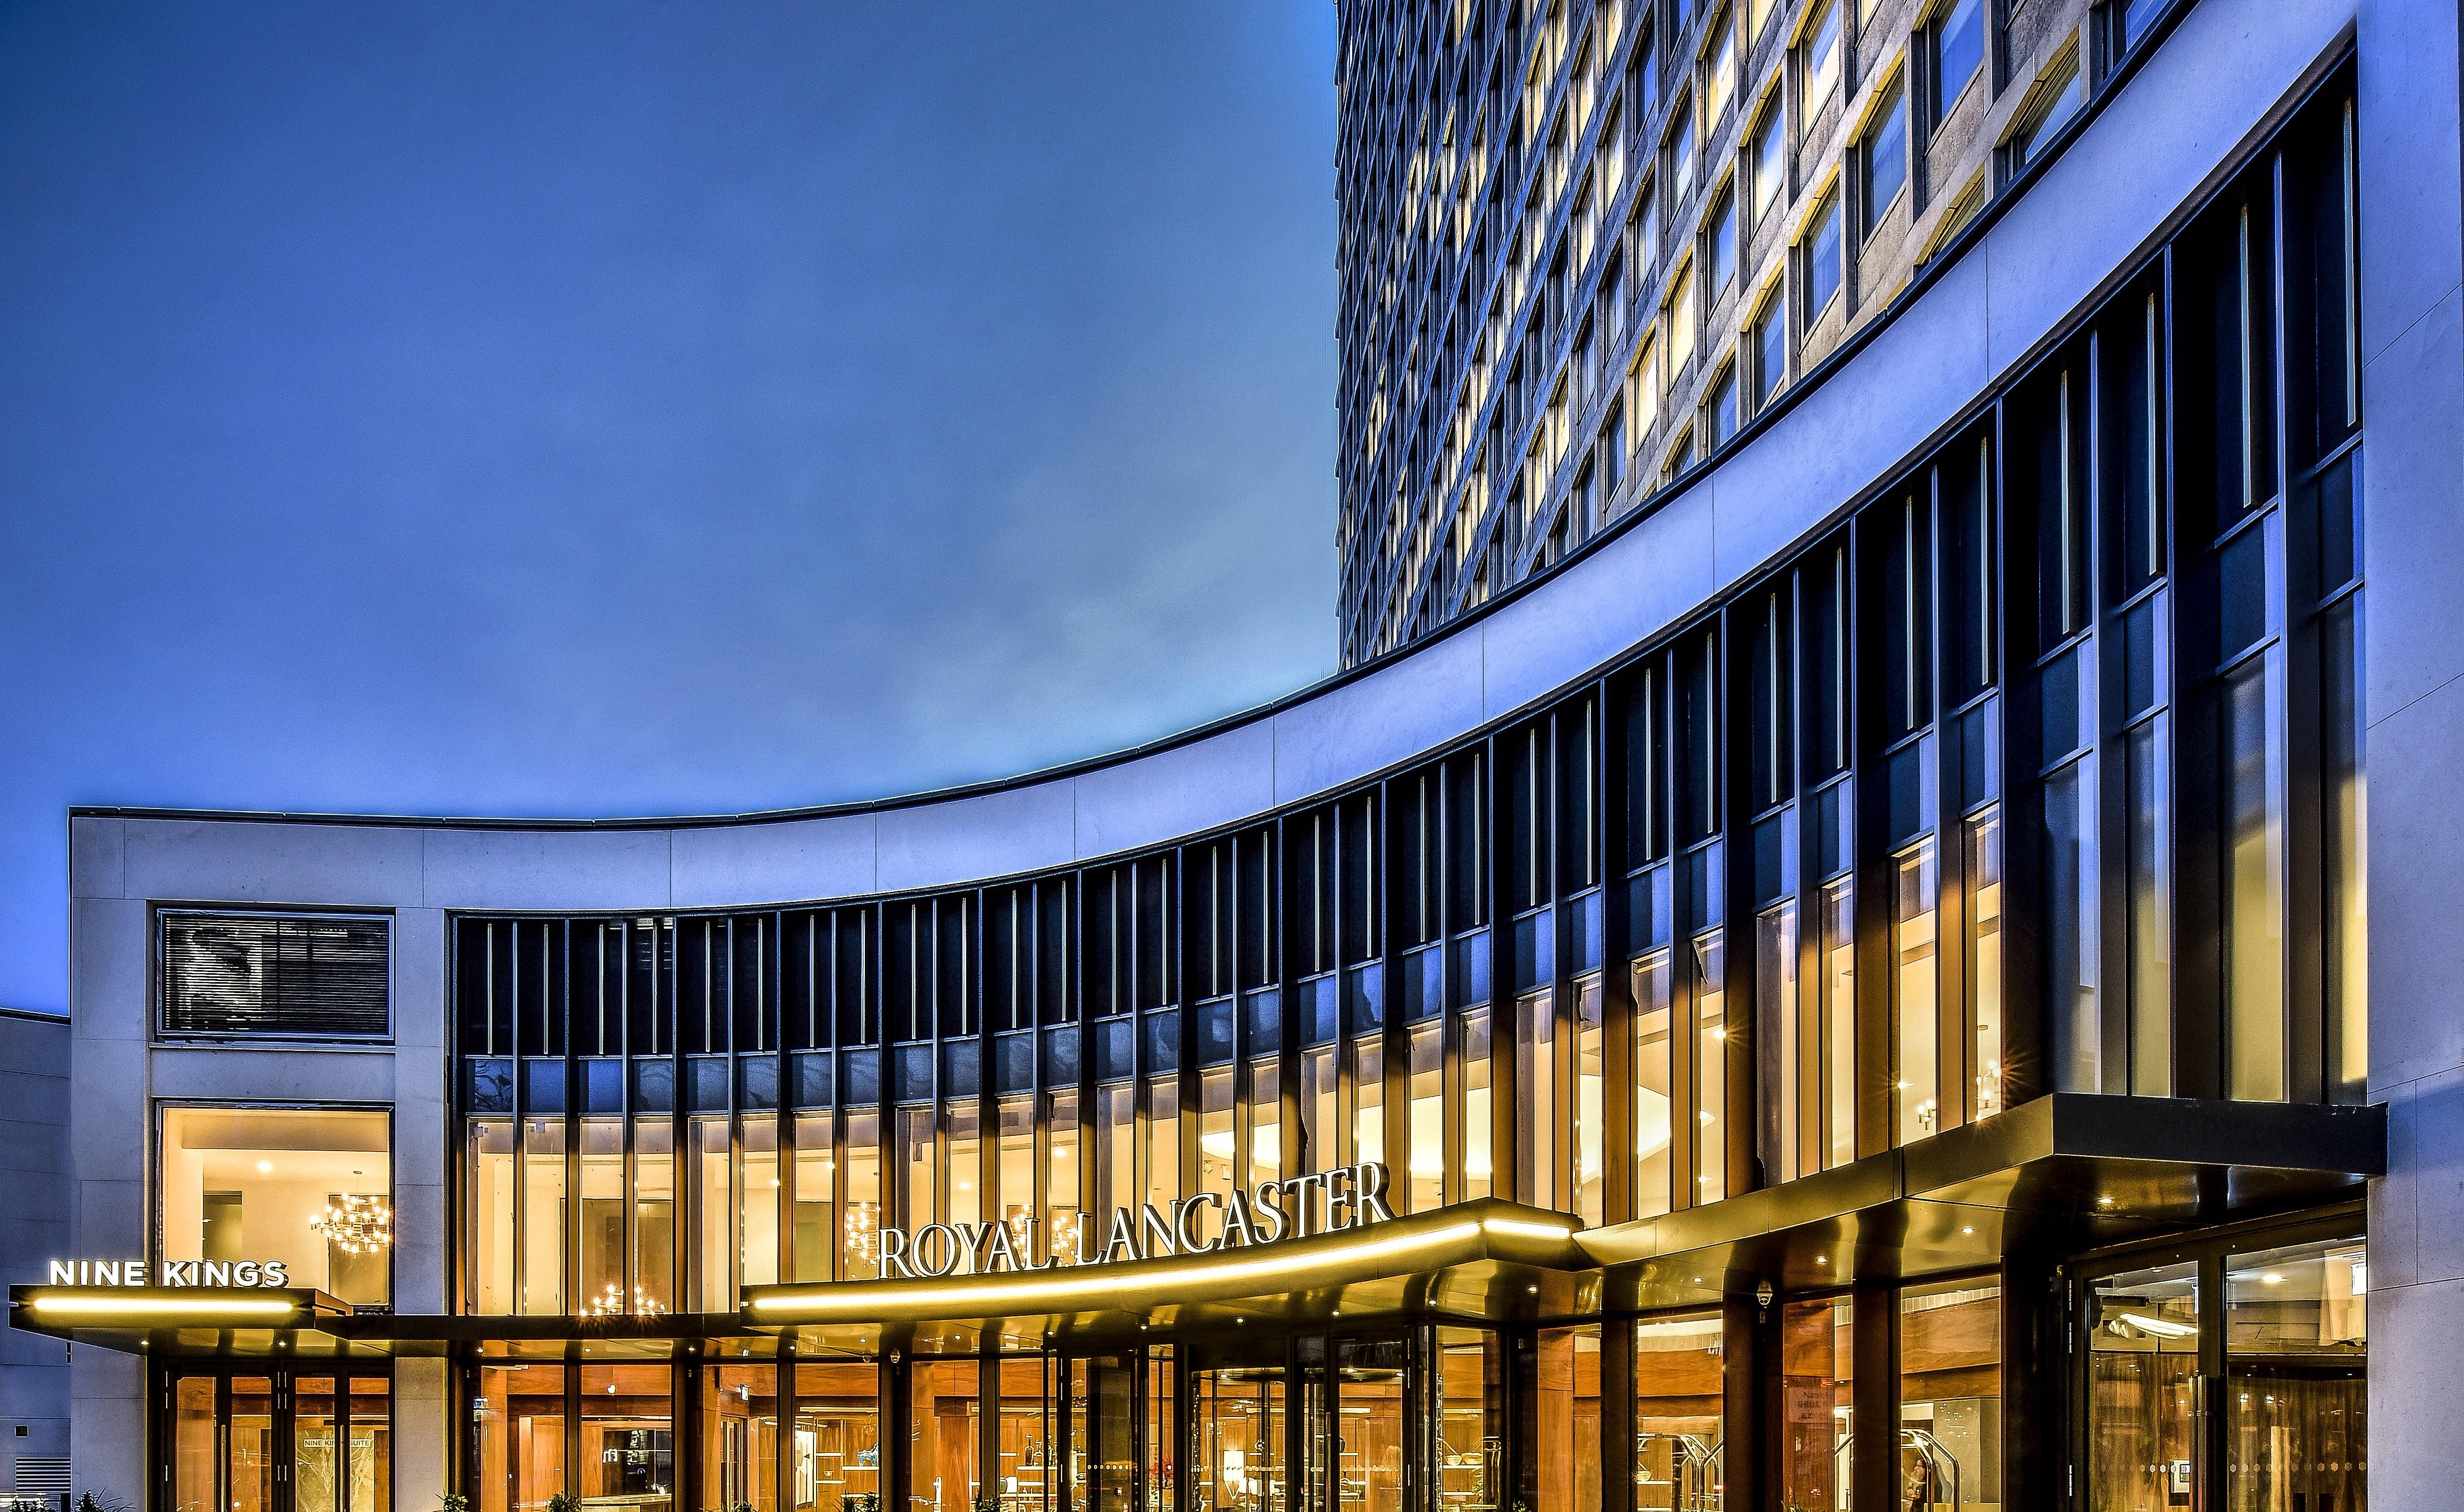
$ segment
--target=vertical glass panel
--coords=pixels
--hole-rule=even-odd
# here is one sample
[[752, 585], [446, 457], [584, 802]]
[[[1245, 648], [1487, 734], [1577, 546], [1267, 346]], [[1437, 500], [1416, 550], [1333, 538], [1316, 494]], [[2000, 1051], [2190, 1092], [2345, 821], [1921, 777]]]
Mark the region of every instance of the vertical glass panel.
[[907, 1107], [893, 1110], [896, 1173], [900, 1186], [901, 1211], [911, 1233], [939, 1219], [941, 1211], [938, 1200], [939, 1167], [935, 1109], [931, 1107]]
[[633, 1120], [634, 1153], [633, 1230], [634, 1310], [647, 1316], [666, 1312], [674, 1304], [674, 1200], [675, 1167], [672, 1122], [664, 1115]]
[[1353, 1162], [1384, 1162], [1384, 1144], [1385, 1084], [1383, 1041], [1378, 1036], [1366, 1036], [1353, 1042], [1352, 1051], [1354, 1093], [1352, 1155]]
[[1434, 1423], [1431, 1448], [1435, 1461], [1430, 1478], [1439, 1512], [1493, 1512], [1501, 1503], [1506, 1408], [1505, 1351], [1497, 1335], [1481, 1330], [1441, 1326], [1435, 1330], [1437, 1360], [1432, 1375], [1436, 1399], [1431, 1408]]
[[[179, 1107], [163, 1110], [159, 1192], [165, 1260], [282, 1261], [293, 1285], [325, 1290], [348, 1302], [385, 1302], [391, 1231], [390, 1150], [387, 1114], [363, 1110]], [[474, 1158], [485, 1143], [474, 1122]], [[483, 1200], [504, 1200], [491, 1190]]]
[[[467, 1126], [469, 1209], [467, 1240], [472, 1256], [470, 1310], [483, 1314], [505, 1314], [514, 1311], [514, 1229], [513, 1128], [509, 1120], [474, 1119]], [[164, 1246], [166, 1258], [181, 1258], [172, 1220], [175, 1210], [171, 1187], [166, 1174], [164, 1202]]]
[[1279, 1178], [1282, 1155], [1282, 1111], [1280, 1094], [1280, 1062], [1268, 1056], [1252, 1061], [1249, 1068], [1249, 1129], [1248, 1167], [1243, 1185], [1252, 1189], [1259, 1183]]
[[384, 1512], [392, 1502], [390, 1381], [384, 1378], [360, 1377], [351, 1381], [347, 1389], [349, 1422], [343, 1478], [341, 1512]]
[[472, 1401], [475, 1439], [473, 1457], [479, 1477], [474, 1499], [479, 1512], [540, 1512], [549, 1498], [565, 1491], [564, 1390], [566, 1367], [555, 1364], [484, 1365], [477, 1367]]
[[276, 1456], [275, 1401], [272, 1379], [261, 1376], [237, 1376], [230, 1379], [224, 1491], [231, 1512], [276, 1512], [275, 1499], [282, 1468]]
[[2283, 837], [2281, 741], [2274, 737], [2274, 652], [2229, 676], [2224, 688], [2225, 839], [2229, 1097], [2244, 1100], [2281, 1101], [2286, 1095], [2282, 917]]
[[[781, 1180], [778, 1145], [779, 1127], [775, 1115], [746, 1115], [742, 1129], [742, 1154], [737, 1185], [740, 1201], [739, 1252], [739, 1283], [746, 1286], [775, 1284], [779, 1279]], [[725, 1306], [732, 1311], [737, 1299], [729, 1296]]]
[[645, 1512], [660, 1512], [671, 1505], [675, 1478], [671, 1366], [662, 1364], [582, 1365], [579, 1488], [583, 1506], [637, 1506]]
[[520, 1276], [517, 1311], [527, 1314], [552, 1314], [563, 1311], [562, 1278], [565, 1198], [564, 1124], [560, 1117], [524, 1120], [520, 1162]]
[[833, 1115], [827, 1111], [797, 1113], [794, 1125], [796, 1184], [794, 1211], [795, 1281], [831, 1280], [836, 1242], [835, 1163], [833, 1145]]
[[1708, 1203], [1726, 1196], [1726, 1104], [1727, 1101], [1724, 945], [1722, 932], [1714, 930], [1696, 936], [1691, 944], [1695, 958], [1697, 1002], [1695, 1034], [1696, 1082], [1696, 1203]]
[[1847, 1506], [1848, 1450], [1854, 1433], [1852, 1308], [1846, 1300], [1781, 1303], [1780, 1502], [1791, 1507], [1828, 1509]]
[[2358, 1102], [2365, 1100], [2367, 1070], [2367, 925], [2363, 841], [2365, 813], [2356, 605], [2350, 598], [2322, 614], [2320, 628], [2322, 795], [2321, 805], [2325, 860], [2327, 1083], [2330, 1101]]
[[1240, 1154], [1237, 1139], [1233, 1068], [1226, 1067], [1204, 1072], [1199, 1080], [1199, 1167], [1195, 1190], [1225, 1196], [1235, 1190], [1240, 1174]]
[[1761, 1153], [1767, 1167], [1777, 1180], [1789, 1180], [1821, 1167], [1817, 1146], [1809, 1150], [1807, 1143], [1818, 1127], [1819, 1042], [1807, 1043], [1802, 1035], [1797, 985], [1797, 937], [1795, 904], [1790, 901], [1758, 915], [1755, 922], [1756, 966], [1754, 980], [1757, 1029], [1766, 1059], [1762, 1070], [1773, 1094], [1762, 1100]]
[[220, 1454], [217, 1381], [212, 1377], [187, 1376], [176, 1379], [172, 1392], [170, 1441], [172, 1512], [216, 1512], [222, 1497], [219, 1488]]
[[2126, 923], [2130, 1000], [2131, 1092], [2149, 1096], [2168, 1096], [2171, 1086], [2171, 1017], [2169, 848], [2163, 719], [2159, 718], [2126, 732], [2123, 738], [2124, 821], [2127, 897]]
[[1967, 893], [1969, 1001], [1974, 1035], [1974, 1081], [1971, 1103], [1972, 1116], [1979, 1120], [1995, 1116], [2004, 1106], [2001, 944], [2000, 940], [2002, 863], [2000, 814], [1997, 807], [1969, 818], [1963, 825], [1963, 870]]
[[1465, 1200], [1492, 1195], [1494, 1161], [1491, 1020], [1486, 1009], [1461, 1015], [1463, 1072], [1464, 1087], [1463, 1172], [1463, 1195]]
[[995, 1366], [997, 1393], [997, 1457], [994, 1493], [1002, 1512], [1044, 1512], [1054, 1505], [1052, 1498], [1058, 1489], [1049, 1434], [1046, 1390], [1049, 1362], [1043, 1357], [1002, 1359]]
[[2126, 1512], [2149, 1512], [2190, 1505], [2193, 1488], [2192, 1406], [2199, 1327], [2195, 1264], [2185, 1263], [2101, 1278], [2088, 1287], [2090, 1367], [2088, 1505]]
[[846, 1115], [847, 1212], [841, 1225], [839, 1277], [847, 1279], [872, 1279], [879, 1275], [880, 1233], [883, 1218], [882, 1160], [880, 1143], [880, 1115], [872, 1108], [849, 1108]]
[[1031, 1099], [1011, 1099], [999, 1105], [997, 1185], [1000, 1218], [1022, 1256], [1031, 1260], [1036, 1255], [1036, 1178], [1034, 1104]]
[[1605, 1135], [1603, 996], [1599, 978], [1595, 974], [1573, 984], [1575, 1013], [1573, 1056], [1574, 1088], [1573, 1111], [1574, 1166], [1571, 1209], [1586, 1226], [1598, 1226], [1606, 1220], [1606, 1140]]
[[1593, 1323], [1571, 1328], [1541, 1329], [1537, 1336], [1534, 1466], [1538, 1495], [1535, 1512], [1600, 1512], [1603, 1454], [1599, 1393], [1600, 1324]]
[[980, 1136], [980, 1106], [972, 1097], [950, 1101], [945, 1110], [948, 1137], [948, 1197], [944, 1207], [945, 1222], [971, 1227], [982, 1223], [983, 1145]]
[[336, 1379], [330, 1376], [297, 1376], [292, 1382], [293, 1439], [292, 1491], [296, 1512], [337, 1512], [338, 1465]]
[[917, 1359], [909, 1369], [909, 1441], [907, 1506], [910, 1512], [970, 1512], [979, 1492], [979, 1365], [975, 1359]]
[[1950, 1512], [1997, 1507], [2002, 1503], [2000, 1289], [1991, 1279], [1908, 1288], [1902, 1293], [1899, 1312], [1901, 1412], [1899, 1480], [1906, 1504]]
[[1177, 1504], [1177, 1479], [1173, 1445], [1177, 1444], [1176, 1401], [1177, 1388], [1177, 1364], [1172, 1346], [1166, 1344], [1148, 1350], [1141, 1401], [1144, 1486], [1143, 1505], [1147, 1512], [1175, 1512]]
[[1136, 1207], [1136, 1129], [1133, 1088], [1125, 1082], [1099, 1086], [1094, 1093], [1097, 1115], [1096, 1138], [1097, 1191], [1091, 1206], [1100, 1219], [1110, 1209]]
[[1719, 1512], [1723, 1502], [1723, 1329], [1718, 1315], [1643, 1322], [1635, 1326], [1635, 1504], [1639, 1512]]
[[789, 1457], [794, 1507], [800, 1512], [880, 1512], [879, 1366], [866, 1362], [798, 1363], [795, 1367], [795, 1424]]
[[1177, 1078], [1158, 1076], [1148, 1082], [1149, 1117], [1147, 1127], [1148, 1166], [1143, 1200], [1167, 1214], [1181, 1194]]
[[1063, 1263], [1074, 1263], [1078, 1257], [1077, 1230], [1081, 1202], [1081, 1145], [1077, 1093], [1060, 1092], [1047, 1095], [1046, 1109], [1048, 1149], [1045, 1167], [1046, 1254]]
[[1649, 1216], [1669, 1211], [1672, 1198], [1671, 1164], [1674, 1108], [1671, 1068], [1669, 952], [1661, 948], [1634, 961], [1630, 967], [1635, 1016], [1635, 1215]]
[[620, 1119], [585, 1119], [580, 1126], [581, 1265], [579, 1312], [592, 1316], [611, 1316], [631, 1311], [625, 1281], [625, 1218], [627, 1207], [624, 1178], [624, 1121]]
[[693, 1257], [698, 1268], [697, 1309], [715, 1312], [732, 1310], [737, 1302], [734, 1282], [737, 1245], [734, 1237], [736, 1208], [731, 1185], [729, 1119], [721, 1115], [691, 1118], [688, 1124], [690, 1177], [695, 1200], [694, 1231], [697, 1235]]
[[1249, 1368], [1215, 1368], [1193, 1371], [1191, 1444], [1194, 1452], [1191, 1475], [1195, 1506], [1206, 1512], [1277, 1512], [1285, 1506], [1285, 1373], [1279, 1366]]
[[1445, 1176], [1442, 1024], [1433, 1021], [1414, 1027], [1409, 1043], [1409, 1090], [1408, 1212], [1431, 1212], [1442, 1205], [1443, 1180]]
[[701, 1505], [721, 1512], [778, 1512], [779, 1420], [776, 1364], [741, 1362], [702, 1367], [699, 1400], [699, 1471], [702, 1486]]
[[1520, 1141], [1517, 1198], [1533, 1206], [1551, 1208], [1566, 1206], [1571, 1194], [1562, 1190], [1562, 1163], [1558, 1145], [1559, 1111], [1555, 997], [1547, 989], [1523, 995], [1515, 1003], [1516, 1119]]
[[2095, 808], [2093, 776], [2086, 762], [2077, 762], [2047, 778], [2043, 788], [2045, 822], [2045, 1001], [2054, 1050], [2053, 1090], [2099, 1092], [2101, 1059], [2097, 1000]]
[[1821, 1138], [1829, 1167], [1840, 1166], [1857, 1159], [1855, 940], [1854, 878], [1842, 877], [1822, 888], [1818, 1022], [1814, 1028], [1817, 1043]]
[[1334, 1050], [1329, 1046], [1303, 1051], [1301, 1107], [1307, 1167], [1314, 1170], [1325, 1170], [1345, 1163], [1340, 1154], [1342, 1124], [1340, 1113], [1340, 1087]]
[[2227, 1435], [2225, 1505], [2233, 1508], [2362, 1509], [2367, 1507], [2366, 1251], [2357, 1238], [2282, 1248], [2231, 1256], [2226, 1272]]
[[1897, 1058], [1895, 1089], [1898, 1143], [1904, 1144], [1937, 1133], [1942, 1125], [1936, 934], [1937, 869], [1934, 843], [1928, 838], [1898, 856], [1894, 950], [1896, 970]]

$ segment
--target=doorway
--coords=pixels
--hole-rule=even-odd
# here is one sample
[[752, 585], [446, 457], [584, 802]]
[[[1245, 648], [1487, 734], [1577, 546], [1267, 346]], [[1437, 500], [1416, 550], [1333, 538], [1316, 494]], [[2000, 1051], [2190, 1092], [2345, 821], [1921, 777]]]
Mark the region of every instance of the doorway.
[[161, 1446], [154, 1504], [164, 1512], [390, 1512], [392, 1408], [389, 1372], [383, 1364], [353, 1363], [331, 1366], [172, 1367], [158, 1373], [156, 1443]]

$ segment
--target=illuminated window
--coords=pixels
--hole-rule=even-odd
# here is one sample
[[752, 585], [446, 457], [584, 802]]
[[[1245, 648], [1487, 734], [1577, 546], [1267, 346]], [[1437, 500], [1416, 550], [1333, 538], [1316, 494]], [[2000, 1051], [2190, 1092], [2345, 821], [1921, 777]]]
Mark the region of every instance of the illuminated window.
[[[160, 1256], [165, 1261], [280, 1263], [291, 1286], [319, 1289], [349, 1302], [383, 1303], [391, 1299], [392, 1203], [389, 1115], [382, 1110], [172, 1107], [164, 1110], [159, 1185]], [[510, 1148], [497, 1171], [497, 1182], [510, 1196]]]

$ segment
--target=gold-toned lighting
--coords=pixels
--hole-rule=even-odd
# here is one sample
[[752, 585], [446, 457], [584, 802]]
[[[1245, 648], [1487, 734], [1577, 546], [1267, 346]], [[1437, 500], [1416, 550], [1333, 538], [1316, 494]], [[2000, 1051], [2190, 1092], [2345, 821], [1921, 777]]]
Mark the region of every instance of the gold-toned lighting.
[[199, 1296], [196, 1300], [154, 1298], [119, 1298], [85, 1296], [50, 1296], [32, 1299], [26, 1305], [39, 1316], [111, 1321], [119, 1319], [186, 1317], [205, 1319], [226, 1317], [272, 1318], [298, 1313], [298, 1304], [285, 1298], [234, 1298]]
[[330, 1200], [322, 1212], [309, 1219], [309, 1227], [344, 1254], [358, 1256], [377, 1254], [390, 1244], [390, 1208], [383, 1199], [372, 1194], [345, 1193]]

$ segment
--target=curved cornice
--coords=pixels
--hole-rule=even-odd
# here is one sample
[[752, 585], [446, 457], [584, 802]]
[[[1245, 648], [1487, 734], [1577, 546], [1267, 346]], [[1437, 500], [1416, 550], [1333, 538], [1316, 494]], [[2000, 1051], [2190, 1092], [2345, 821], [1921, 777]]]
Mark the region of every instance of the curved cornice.
[[266, 899], [313, 902], [349, 878], [334, 901], [363, 901], [374, 884], [407, 906], [570, 909], [761, 905], [961, 885], [1152, 848], [1243, 823], [1419, 760], [1601, 673], [1711, 605], [1896, 476], [2073, 324], [2340, 54], [2354, 13], [2349, 0], [2203, 0], [2099, 95], [2051, 155], [1998, 199], [1887, 308], [1705, 467], [1561, 565], [1431, 637], [1265, 706], [1111, 756], [974, 787], [822, 809], [661, 819], [590, 820], [423, 819], [93, 808], [72, 810], [72, 886], [78, 896], [233, 898], [229, 872], [240, 853], [261, 857]]

